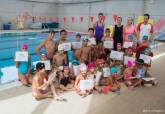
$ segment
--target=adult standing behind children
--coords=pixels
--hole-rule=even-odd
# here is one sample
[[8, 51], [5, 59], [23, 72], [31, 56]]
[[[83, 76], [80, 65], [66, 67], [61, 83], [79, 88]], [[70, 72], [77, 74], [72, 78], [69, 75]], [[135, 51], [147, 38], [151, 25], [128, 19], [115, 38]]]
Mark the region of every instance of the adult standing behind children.
[[94, 37], [96, 38], [96, 43], [98, 44], [101, 40], [104, 34], [104, 25], [105, 27], [104, 22], [104, 14], [103, 13], [99, 13], [98, 15], [98, 19], [100, 19], [96, 22], [95, 22], [93, 26], [95, 26], [93, 28], [95, 29], [95, 33]]
[[136, 38], [136, 30], [134, 25], [133, 24], [133, 19], [130, 17], [127, 18], [127, 23], [124, 27], [124, 32], [123, 30], [124, 38], [123, 36], [124, 42], [133, 42], [134, 35]]
[[148, 39], [148, 43], [153, 40], [154, 36], [153, 32], [154, 33], [153, 25], [150, 23], [149, 24], [150, 15], [148, 14], [144, 14], [144, 22], [138, 24], [137, 30], [138, 32], [138, 40], [139, 44], [142, 43], [143, 39], [143, 38], [147, 36], [148, 37], [147, 41]]
[[117, 17], [117, 23], [114, 27], [113, 35], [114, 41], [114, 50], [118, 49], [117, 48], [117, 44], [119, 43], [123, 44], [123, 28], [122, 21], [122, 17], [118, 16], [120, 17]]
[[50, 59], [52, 61], [54, 55], [55, 49], [55, 44], [53, 40], [55, 33], [55, 31], [50, 31], [48, 35], [47, 39], [46, 39], [42, 42], [36, 47], [36, 54], [40, 56], [38, 57], [41, 57], [40, 50], [43, 48], [45, 48], [48, 59]]

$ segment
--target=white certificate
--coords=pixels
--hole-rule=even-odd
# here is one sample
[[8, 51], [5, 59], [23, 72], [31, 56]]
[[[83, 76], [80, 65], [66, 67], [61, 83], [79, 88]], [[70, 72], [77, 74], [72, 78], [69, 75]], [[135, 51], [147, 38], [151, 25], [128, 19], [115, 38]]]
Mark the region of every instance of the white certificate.
[[89, 90], [93, 89], [94, 85], [94, 81], [90, 79], [86, 80], [80, 80], [80, 89], [83, 90]]
[[151, 57], [143, 54], [140, 54], [140, 59], [144, 60], [144, 63], [149, 64], [150, 64], [151, 60]]
[[113, 49], [113, 41], [104, 41], [103, 47], [104, 46], [105, 48], [112, 49]]
[[88, 43], [89, 47], [91, 45], [96, 45], [96, 41], [95, 38], [88, 38], [89, 42]]
[[44, 63], [45, 67], [45, 70], [51, 70], [51, 65], [50, 60], [47, 60], [43, 61], [39, 61], [33, 62], [33, 65], [36, 66], [36, 64], [40, 62], [40, 63]]
[[125, 48], [132, 47], [133, 46], [133, 42], [124, 42], [123, 47]]
[[15, 61], [28, 61], [28, 52], [21, 51], [17, 51], [15, 54]]
[[82, 42], [72, 42], [72, 45], [74, 49], [80, 49], [82, 46]]
[[142, 78], [143, 80], [148, 81], [152, 81], [156, 79], [157, 78], [151, 77], [147, 77], [149, 78]]
[[63, 44], [59, 44], [58, 48], [59, 52], [61, 50], [67, 51], [71, 50], [71, 43], [61, 43]]
[[128, 63], [128, 61], [132, 61], [134, 64], [136, 59], [133, 57], [124, 56], [124, 65], [127, 65]]
[[112, 50], [110, 56], [110, 58], [118, 60], [123, 60], [123, 57], [124, 53], [122, 52], [120, 52]]
[[103, 68], [103, 76], [105, 77], [109, 77], [111, 75], [110, 70], [110, 68], [106, 67], [108, 68]]
[[78, 76], [80, 74], [80, 70], [79, 65], [74, 65], [73, 68], [73, 72], [75, 76]]

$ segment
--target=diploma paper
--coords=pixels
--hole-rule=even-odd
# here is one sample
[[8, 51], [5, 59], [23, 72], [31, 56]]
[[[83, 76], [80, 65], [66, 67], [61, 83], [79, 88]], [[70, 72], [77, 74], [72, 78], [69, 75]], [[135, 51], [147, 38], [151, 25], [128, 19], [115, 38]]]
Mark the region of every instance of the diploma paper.
[[80, 49], [82, 46], [82, 42], [72, 42], [72, 45], [74, 49]]
[[59, 52], [61, 50], [67, 51], [71, 50], [71, 43], [61, 43], [63, 44], [59, 44], [58, 48]]
[[103, 47], [104, 46], [105, 48], [112, 49], [113, 49], [113, 41], [104, 41]]
[[140, 59], [144, 60], [144, 63], [149, 64], [150, 64], [151, 60], [151, 57], [143, 54], [140, 54]]
[[15, 53], [15, 61], [28, 61], [28, 52], [18, 51]]
[[133, 46], [133, 42], [124, 42], [123, 47], [125, 48], [132, 47]]
[[106, 67], [108, 68], [103, 68], [103, 76], [105, 77], [109, 77], [111, 75], [110, 70], [110, 68]]
[[110, 58], [118, 60], [123, 60], [123, 57], [124, 53], [122, 52], [120, 52], [112, 50], [110, 56]]
[[89, 90], [93, 89], [94, 85], [94, 81], [90, 79], [86, 80], [80, 80], [80, 89], [83, 90]]

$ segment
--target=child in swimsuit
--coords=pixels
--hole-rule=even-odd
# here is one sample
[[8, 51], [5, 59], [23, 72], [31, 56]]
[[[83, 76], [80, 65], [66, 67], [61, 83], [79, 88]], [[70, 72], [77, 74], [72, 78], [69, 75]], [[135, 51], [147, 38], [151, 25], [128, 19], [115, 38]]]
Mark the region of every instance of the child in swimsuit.
[[120, 84], [117, 80], [117, 68], [115, 67], [111, 67], [111, 76], [108, 78], [110, 79], [109, 88], [110, 91], [115, 92], [120, 90]]
[[44, 63], [40, 63], [40, 62], [36, 64], [37, 73], [36, 74], [33, 79], [32, 84], [32, 93], [34, 97], [38, 100], [44, 99], [47, 98], [54, 98], [58, 100], [62, 100], [62, 98], [61, 98], [56, 94], [55, 87], [52, 81], [47, 81], [45, 77], [47, 76], [46, 72], [45, 71], [45, 67]]
[[[28, 61], [20, 61], [22, 62], [17, 61], [16, 64], [17, 69], [18, 67], [18, 76], [21, 81], [23, 85], [28, 86], [30, 83], [31, 85], [31, 82], [32, 78], [30, 73], [31, 67], [31, 58], [29, 54], [28, 56]], [[25, 44], [24, 43], [21, 47], [21, 50], [25, 52], [29, 51], [28, 50], [28, 46]]]
[[90, 94], [91, 94], [91, 93], [93, 89], [89, 90], [81, 90], [80, 87], [80, 81], [83, 80], [87, 80], [88, 78], [87, 70], [87, 66], [83, 63], [81, 64], [80, 65], [80, 76], [79, 74], [76, 78], [75, 85], [74, 86], [77, 93], [82, 96], [86, 96]]
[[135, 64], [133, 61], [129, 60], [128, 59], [127, 67], [124, 71], [124, 78], [126, 86], [128, 86], [129, 89], [132, 89], [137, 86], [141, 83], [141, 81], [138, 77], [134, 76]]
[[123, 74], [124, 68], [123, 64], [121, 60], [115, 60], [114, 66], [117, 68], [117, 74], [116, 78], [119, 82], [120, 79], [120, 82], [123, 78]]
[[147, 84], [157, 85], [157, 83], [156, 79], [147, 81], [142, 78], [151, 78], [152, 77], [150, 72], [146, 66], [145, 65], [144, 61], [142, 59], [138, 59], [137, 61], [136, 74], [141, 80], [142, 85]]
[[61, 76], [60, 77], [60, 89], [63, 91], [69, 91], [73, 90], [73, 88], [74, 80], [73, 80], [69, 70], [69, 66], [68, 65], [64, 65], [63, 67], [63, 71]]

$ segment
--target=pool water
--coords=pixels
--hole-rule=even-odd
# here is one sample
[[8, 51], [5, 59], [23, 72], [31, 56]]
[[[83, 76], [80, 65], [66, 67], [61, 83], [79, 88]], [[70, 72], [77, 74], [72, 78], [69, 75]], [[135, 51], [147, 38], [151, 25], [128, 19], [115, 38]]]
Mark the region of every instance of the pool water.
[[[25, 43], [26, 44], [28, 45], [28, 49], [30, 56], [31, 54], [32, 62], [40, 60], [39, 59], [39, 57], [35, 54], [35, 50], [36, 46], [42, 42], [43, 40], [47, 38], [48, 33], [43, 33], [39, 32], [37, 33], [33, 32], [35, 33], [8, 33], [0, 34], [0, 69], [7, 68], [7, 67], [11, 68], [10, 67], [15, 65], [14, 56], [15, 56], [15, 52], [20, 50], [21, 45]], [[74, 41], [76, 33], [69, 33], [67, 39], [68, 37], [68, 41]], [[54, 41], [57, 41], [59, 38], [59, 33], [56, 33], [54, 39]], [[4, 79], [9, 79], [3, 75], [1, 71], [0, 74], [1, 79], [6, 78]], [[41, 52], [43, 52], [46, 50], [42, 49], [41, 48]], [[7, 80], [10, 81], [12, 80]], [[14, 77], [16, 77], [15, 75]]]

